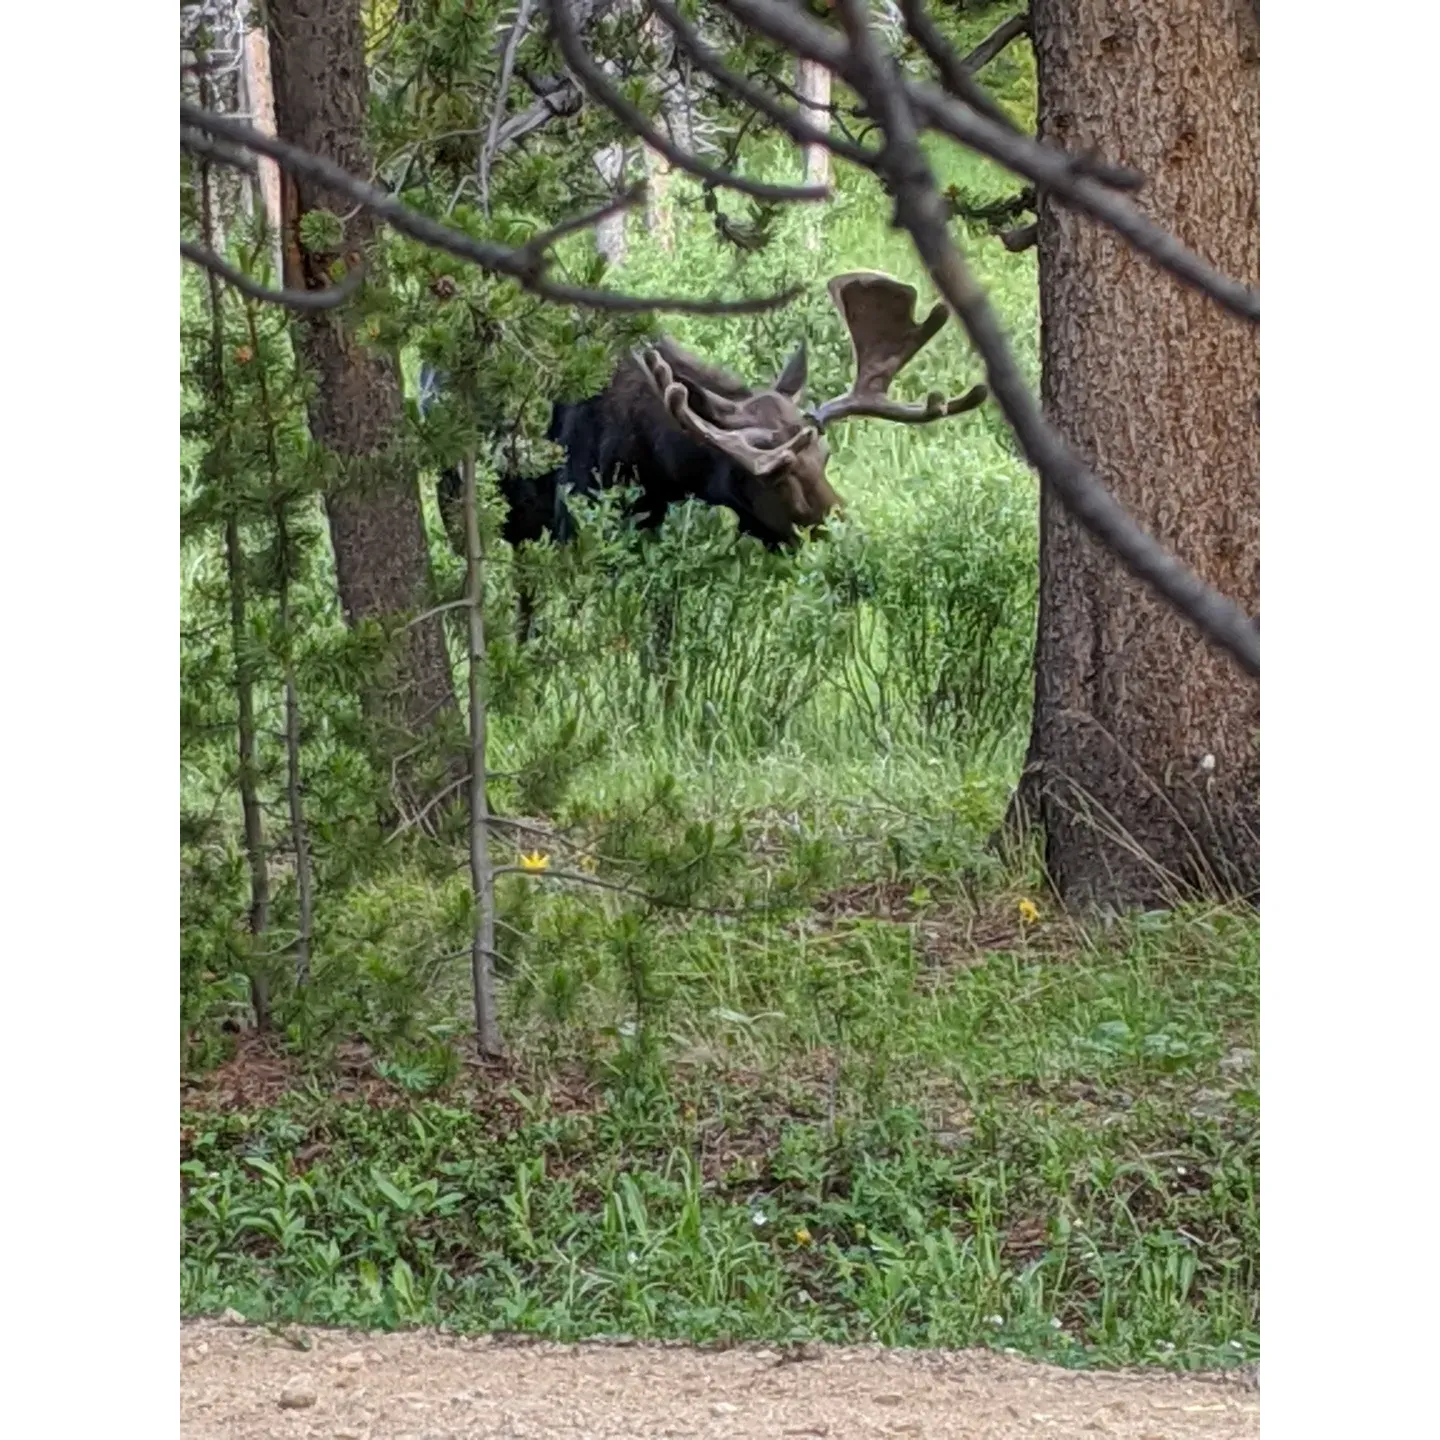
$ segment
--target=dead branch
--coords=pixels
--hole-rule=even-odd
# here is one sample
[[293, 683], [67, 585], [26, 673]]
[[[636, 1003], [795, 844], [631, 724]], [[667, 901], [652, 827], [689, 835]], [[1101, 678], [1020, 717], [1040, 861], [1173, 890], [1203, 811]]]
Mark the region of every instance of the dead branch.
[[872, 33], [864, 0], [838, 0], [849, 43], [847, 62], [851, 83], [879, 115], [888, 140], [881, 167], [896, 198], [896, 222], [908, 231], [943, 298], [963, 324], [986, 365], [987, 379], [1031, 464], [1077, 519], [1128, 567], [1255, 676], [1259, 673], [1259, 628], [1240, 608], [1214, 590], [1148, 535], [1132, 518], [1045, 419], [1015, 361], [989, 301], [949, 238], [945, 203], [919, 141], [919, 130], [911, 101]]
[[975, 77], [980, 65], [970, 66], [969, 62], [978, 51], [962, 59], [950, 45], [917, 0], [899, 0], [900, 9], [908, 32], [935, 66], [946, 89], [970, 106], [996, 123], [1016, 130], [1014, 123], [1002, 108], [983, 88]]
[[[960, 61], [960, 69], [968, 74], [973, 75], [993, 60], [1014, 40], [1030, 32], [1031, 26], [1028, 12], [1022, 12], [1005, 20]], [[909, 29], [910, 17], [908, 11], [920, 12], [914, 0], [902, 0], [902, 9]]]
[[220, 144], [201, 134], [193, 133], [184, 138], [182, 147], [198, 159], [218, 163], [252, 176], [258, 174], [259, 165], [254, 156], [240, 150]]
[[[887, 60], [886, 91], [897, 90], [914, 122], [938, 130], [1032, 181], [1038, 187], [1109, 226], [1163, 268], [1242, 318], [1259, 322], [1259, 297], [1255, 290], [1220, 273], [1143, 215], [1131, 202], [1094, 177], [1098, 162], [1091, 157], [1076, 157], [1025, 136], [1007, 122], [999, 122], [932, 84], [905, 82]], [[718, 0], [722, 7], [753, 29], [795, 53], [824, 64], [860, 91], [852, 48], [832, 32], [797, 9], [773, 0]]]
[[673, 165], [712, 185], [730, 189], [764, 200], [816, 201], [829, 198], [829, 187], [777, 185], [748, 179], [731, 171], [713, 167], [681, 148], [648, 121], [644, 115], [619, 92], [584, 49], [569, 8], [569, 0], [546, 0], [556, 41], [567, 63], [582, 87], [594, 100], [612, 113], [632, 132]]
[[322, 311], [340, 306], [355, 294], [363, 281], [364, 267], [357, 264], [340, 284], [320, 291], [269, 288], [256, 281], [205, 247], [182, 239], [180, 243], [181, 254], [186, 259], [221, 278], [239, 292], [255, 300], [276, 304], [299, 311]]
[[[419, 242], [472, 262], [488, 272], [508, 276], [535, 294], [563, 303], [622, 312], [676, 311], [699, 314], [749, 314], [781, 307], [795, 297], [796, 289], [760, 299], [733, 301], [701, 301], [678, 297], [643, 297], [560, 284], [546, 279], [549, 262], [536, 242], [517, 249], [475, 239], [434, 221], [322, 157], [232, 119], [206, 111], [181, 100], [182, 124], [275, 159], [280, 165], [368, 208], [398, 231]], [[188, 148], [190, 137], [183, 129], [181, 143]], [[613, 202], [608, 203], [605, 213], [613, 213]]]
[[477, 174], [483, 212], [489, 217], [489, 178], [491, 165], [496, 152], [501, 119], [504, 113], [517, 50], [529, 26], [534, 0], [520, 0], [515, 19], [506, 36], [502, 52], [500, 69], [486, 137], [479, 156]]
[[786, 108], [758, 86], [727, 68], [721, 58], [707, 46], [699, 34], [667, 0], [650, 0], [651, 6], [673, 33], [678, 44], [694, 61], [699, 68], [729, 90], [738, 98], [769, 118], [801, 145], [821, 145], [836, 155], [868, 168], [874, 164], [874, 154], [811, 123], [796, 111]]
[[594, 227], [616, 214], [643, 204], [647, 195], [646, 182], [638, 182], [595, 209], [565, 221], [531, 238], [522, 249], [542, 253], [567, 236]]
[[1038, 237], [1038, 223], [1032, 223], [1025, 226], [1002, 232], [1000, 238], [1006, 249], [1012, 253], [1020, 253], [1036, 245]]
[[491, 875], [521, 874], [537, 880], [553, 879], [586, 885], [634, 897], [658, 908], [666, 908], [726, 918], [777, 912], [788, 907], [775, 904], [734, 907], [707, 906], [663, 897], [623, 883], [609, 880], [580, 871], [543, 869], [537, 870], [521, 865], [495, 866]]

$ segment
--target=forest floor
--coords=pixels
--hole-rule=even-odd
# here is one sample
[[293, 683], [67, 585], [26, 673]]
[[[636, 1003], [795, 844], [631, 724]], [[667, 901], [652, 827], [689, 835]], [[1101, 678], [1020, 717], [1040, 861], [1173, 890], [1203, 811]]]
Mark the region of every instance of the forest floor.
[[211, 1319], [182, 1323], [181, 1436], [189, 1440], [479, 1440], [483, 1437], [593, 1437], [597, 1440], [661, 1437], [748, 1440], [752, 1437], [930, 1437], [935, 1440], [1110, 1436], [1130, 1440], [1237, 1440], [1259, 1434], [1258, 1377], [1064, 1370], [989, 1351], [912, 1351], [808, 1345], [794, 1352], [756, 1346], [704, 1350], [681, 1345], [565, 1344], [485, 1337], [464, 1339], [420, 1329], [379, 1335], [337, 1330], [278, 1330]]

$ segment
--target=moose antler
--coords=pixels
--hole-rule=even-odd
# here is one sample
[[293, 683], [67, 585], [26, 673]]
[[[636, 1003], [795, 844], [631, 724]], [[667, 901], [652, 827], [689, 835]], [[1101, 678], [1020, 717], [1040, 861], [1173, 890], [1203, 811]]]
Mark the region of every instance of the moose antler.
[[809, 416], [820, 429], [842, 418], [857, 416], [909, 423], [926, 423], [977, 408], [989, 395], [982, 384], [947, 402], [940, 392], [932, 392], [921, 404], [907, 404], [889, 399], [888, 389], [895, 376], [944, 325], [949, 313], [944, 304], [937, 304], [922, 323], [913, 318], [917, 289], [877, 271], [853, 272], [834, 277], [827, 286], [851, 337], [855, 377], [849, 392], [812, 409]]
[[[791, 419], [799, 414], [776, 392], [751, 391], [695, 359], [667, 341], [638, 352], [636, 358], [677, 425], [726, 454], [756, 476], [766, 476], [787, 465], [819, 437], [816, 428]], [[733, 391], [727, 396], [720, 386]]]

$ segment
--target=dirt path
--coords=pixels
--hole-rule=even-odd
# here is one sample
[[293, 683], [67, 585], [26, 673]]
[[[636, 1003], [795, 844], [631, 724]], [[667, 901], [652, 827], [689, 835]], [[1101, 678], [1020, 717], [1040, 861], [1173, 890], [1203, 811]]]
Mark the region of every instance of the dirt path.
[[926, 1440], [1081, 1440], [1107, 1436], [1127, 1440], [1238, 1440], [1259, 1435], [1259, 1392], [1243, 1380], [1063, 1371], [987, 1352], [908, 1352], [820, 1347], [796, 1358], [761, 1348], [703, 1351], [677, 1346], [561, 1345], [462, 1340], [429, 1332], [380, 1335], [308, 1330], [311, 1349], [303, 1352], [269, 1331], [214, 1321], [182, 1325], [182, 1440], [522, 1440], [652, 1440], [749, 1440], [753, 1437], [857, 1437], [922, 1437]]

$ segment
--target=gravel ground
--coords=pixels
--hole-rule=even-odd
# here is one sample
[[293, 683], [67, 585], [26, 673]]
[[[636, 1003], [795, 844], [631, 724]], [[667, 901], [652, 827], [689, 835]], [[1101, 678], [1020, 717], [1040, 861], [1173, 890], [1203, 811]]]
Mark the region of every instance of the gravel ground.
[[748, 1440], [752, 1437], [928, 1437], [932, 1440], [1119, 1437], [1123, 1440], [1228, 1440], [1259, 1436], [1259, 1394], [1254, 1380], [1155, 1373], [1084, 1373], [1061, 1370], [985, 1351], [921, 1352], [811, 1346], [792, 1353], [750, 1346], [721, 1351], [675, 1346], [604, 1344], [567, 1345], [453, 1337], [425, 1331], [385, 1334], [311, 1330], [285, 1337], [261, 1328], [207, 1319], [182, 1323], [181, 1436], [186, 1440], [470, 1440], [565, 1437], [569, 1440]]

